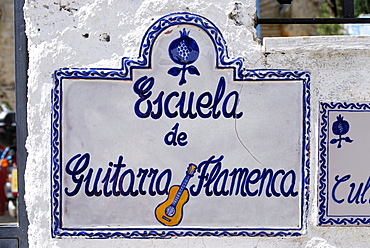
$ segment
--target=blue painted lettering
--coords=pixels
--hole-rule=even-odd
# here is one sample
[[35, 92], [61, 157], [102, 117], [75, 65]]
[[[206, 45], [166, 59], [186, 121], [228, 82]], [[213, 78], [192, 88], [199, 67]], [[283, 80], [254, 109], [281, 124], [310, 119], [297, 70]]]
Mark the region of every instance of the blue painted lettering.
[[366, 194], [369, 192], [370, 186], [370, 178], [369, 176], [366, 182], [367, 183], [361, 182], [347, 182], [351, 177], [351, 175], [349, 174], [339, 178], [339, 175], [336, 175], [334, 179], [336, 181], [333, 187], [331, 195], [332, 195], [332, 199], [337, 203], [340, 204], [344, 202], [345, 202], [345, 198], [338, 199], [337, 196], [337, 191], [339, 191], [343, 193], [341, 194], [347, 195], [346, 202], [349, 204], [361, 204], [370, 203], [370, 196]]
[[344, 202], [344, 199], [342, 199], [338, 200], [336, 196], [336, 191], [339, 185], [344, 182], [348, 180], [352, 176], [348, 175], [344, 176], [343, 177], [339, 179], [339, 175], [335, 176], [335, 178], [336, 182], [333, 187], [332, 192], [332, 198], [335, 202], [340, 204], [340, 203]]
[[[73, 188], [66, 187], [64, 191], [67, 196], [76, 196], [84, 185], [84, 194], [90, 197], [94, 196], [98, 197], [102, 195], [106, 197], [113, 196], [130, 196], [144, 195], [146, 194], [145, 185], [146, 178], [151, 178], [150, 182], [148, 186], [148, 191], [151, 196], [168, 194], [172, 176], [171, 170], [167, 169], [160, 173], [157, 179], [158, 170], [153, 168], [149, 169], [145, 169], [139, 168], [136, 177], [134, 171], [126, 166], [123, 162], [123, 156], [119, 156], [117, 164], [110, 162], [107, 169], [98, 168], [94, 179], [94, 168], [89, 168], [90, 162], [90, 153], [86, 153], [82, 155], [78, 154], [72, 157], [66, 164], [66, 174], [71, 175], [71, 180], [74, 184]], [[139, 178], [137, 189], [135, 187], [137, 184], [135, 178]], [[101, 181], [100, 179], [102, 173], [106, 173]], [[92, 189], [90, 189], [92, 184]], [[155, 186], [156, 192], [154, 189]]]
[[172, 129], [173, 131], [168, 132], [165, 136], [164, 138], [164, 142], [168, 145], [170, 146], [171, 145], [175, 146], [180, 145], [178, 146], [183, 146], [187, 145], [188, 141], [186, 141], [187, 137], [187, 135], [185, 132], [181, 132], [178, 134], [179, 123], [176, 123]]
[[[198, 181], [189, 187], [189, 191], [192, 196], [198, 196], [204, 188], [205, 195], [210, 196], [214, 195], [216, 196], [239, 195], [239, 191], [242, 197], [250, 196], [248, 197], [260, 196], [264, 191], [267, 197], [273, 196], [277, 197], [281, 196], [286, 197], [296, 197], [299, 192], [295, 190], [296, 186], [296, 176], [295, 171], [291, 170], [287, 172], [281, 169], [275, 172], [271, 169], [264, 168], [262, 171], [259, 169], [255, 169], [250, 172], [248, 168], [234, 168], [230, 173], [228, 169], [222, 169], [222, 161], [224, 157], [222, 154], [219, 158], [212, 156], [207, 160], [200, 163], [197, 168], [198, 176]], [[274, 187], [277, 183], [278, 187]], [[277, 192], [279, 188], [281, 192]], [[279, 174], [283, 176], [278, 177]]]
[[[353, 203], [357, 204], [361, 204], [370, 203], [370, 198], [367, 194], [370, 188], [370, 178], [369, 176], [366, 182], [367, 183], [361, 182], [357, 183], [352, 181], [349, 185], [344, 182], [348, 181], [351, 177], [352, 176], [349, 174], [339, 178], [339, 175], [335, 176], [335, 181], [336, 181], [333, 187], [332, 193], [332, 197], [335, 202], [339, 204], [343, 203], [346, 200], [343, 198], [338, 200], [336, 195], [338, 190], [343, 193], [348, 195], [347, 198], [347, 203], [351, 204]], [[340, 188], [338, 187], [341, 186]]]
[[[171, 169], [166, 169], [160, 172], [158, 169], [150, 168], [151, 169], [138, 168], [137, 173], [123, 163], [124, 157], [119, 155], [117, 163], [109, 162], [107, 168], [100, 167], [96, 168], [90, 168], [90, 153], [74, 155], [66, 164], [66, 174], [70, 176], [72, 184], [68, 182], [68, 187], [64, 187], [64, 191], [67, 196], [76, 196], [81, 190], [87, 196], [91, 197], [131, 196], [145, 195], [149, 194], [151, 196], [168, 194], [171, 185], [172, 173]], [[223, 154], [217, 158], [213, 156], [206, 160], [201, 162], [197, 167], [197, 176], [192, 180], [193, 184], [188, 187], [189, 193], [193, 196], [197, 196], [203, 192], [206, 196], [223, 196], [240, 195], [243, 197], [258, 197], [264, 194], [268, 197], [296, 197], [299, 193], [295, 190], [296, 186], [296, 176], [295, 171], [291, 170], [287, 172], [281, 169], [275, 172], [271, 169], [264, 168], [263, 170], [257, 168], [250, 171], [248, 168], [235, 168], [231, 170], [222, 167]], [[370, 178], [365, 187], [361, 186], [360, 189], [365, 189], [360, 193], [356, 193], [356, 199], [360, 197], [364, 197], [365, 192], [370, 188]]]
[[[140, 118], [149, 118], [158, 119], [164, 115], [168, 118], [175, 118], [179, 116], [184, 119], [187, 118], [193, 119], [198, 116], [201, 118], [211, 118], [218, 119], [222, 114], [224, 118], [234, 118], [238, 119], [242, 117], [243, 112], [237, 113], [237, 108], [239, 101], [239, 92], [233, 91], [226, 93], [226, 82], [224, 77], [221, 77], [219, 81], [214, 95], [209, 92], [202, 92], [195, 101], [194, 96], [194, 92], [189, 92], [182, 91], [181, 94], [176, 91], [170, 92], [166, 97], [164, 91], [161, 91], [154, 100], [150, 99], [152, 95], [152, 90], [155, 84], [155, 79], [152, 77], [143, 76], [136, 81], [133, 86], [133, 90], [139, 97], [134, 106], [134, 113]], [[195, 107], [196, 112], [192, 112], [194, 107]], [[186, 101], [186, 99], [188, 103], [186, 108]], [[193, 107], [194, 102], [195, 102], [195, 106]]]

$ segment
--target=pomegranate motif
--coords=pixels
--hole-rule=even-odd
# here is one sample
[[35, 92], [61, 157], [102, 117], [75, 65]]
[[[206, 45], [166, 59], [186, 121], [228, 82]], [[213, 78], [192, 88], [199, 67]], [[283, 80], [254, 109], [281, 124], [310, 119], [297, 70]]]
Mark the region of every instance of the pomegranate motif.
[[199, 55], [199, 47], [197, 43], [193, 38], [189, 37], [190, 31], [186, 31], [184, 27], [183, 31], [180, 31], [180, 37], [172, 41], [170, 45], [168, 50], [170, 58], [177, 64], [182, 65], [182, 67], [173, 67], [168, 70], [168, 74], [173, 76], [177, 76], [181, 73], [181, 77], [179, 85], [185, 84], [187, 82], [185, 78], [185, 72], [187, 71], [191, 74], [200, 76], [200, 74], [198, 70], [195, 66], [191, 65], [192, 66], [186, 66], [193, 63], [198, 59]]
[[333, 123], [332, 130], [332, 131], [334, 134], [339, 136], [339, 139], [333, 139], [329, 142], [332, 144], [334, 144], [338, 142], [337, 148], [341, 148], [342, 146], [341, 142], [344, 141], [350, 143], [354, 142], [348, 137], [342, 137], [342, 135], [344, 135], [348, 133], [350, 126], [348, 122], [349, 121], [344, 120], [344, 117], [340, 115], [336, 117], [338, 119]]

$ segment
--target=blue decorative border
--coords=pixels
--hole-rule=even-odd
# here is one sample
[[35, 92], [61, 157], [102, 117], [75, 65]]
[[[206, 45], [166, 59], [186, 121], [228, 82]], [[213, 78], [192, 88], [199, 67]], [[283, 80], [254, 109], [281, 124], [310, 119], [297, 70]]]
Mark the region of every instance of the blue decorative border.
[[[161, 238], [195, 236], [223, 236], [274, 237], [301, 236], [307, 228], [307, 217], [309, 197], [310, 171], [309, 157], [310, 151], [310, 117], [311, 113], [310, 100], [310, 72], [302, 71], [278, 70], [251, 70], [245, 69], [243, 58], [229, 59], [226, 44], [219, 29], [209, 20], [201, 16], [189, 13], [174, 13], [162, 17], [152, 25], [144, 35], [140, 48], [140, 55], [137, 59], [127, 58], [122, 58], [122, 68], [118, 69], [98, 68], [81, 69], [65, 68], [55, 71], [53, 75], [54, 87], [52, 91], [51, 138], [51, 217], [52, 221], [51, 226], [52, 237], [75, 237], [82, 236], [88, 238]], [[196, 26], [204, 30], [210, 37], [213, 42], [216, 56], [216, 67], [233, 69], [233, 75], [234, 81], [255, 81], [298, 80], [303, 82], [303, 107], [302, 164], [301, 171], [302, 175], [301, 227], [294, 229], [271, 228], [257, 229], [236, 228], [232, 229], [214, 228], [165, 228], [161, 229], [157, 228], [134, 229], [130, 228], [100, 229], [67, 229], [61, 227], [61, 206], [60, 202], [61, 196], [61, 143], [62, 85], [63, 79], [94, 79], [117, 80], [131, 80], [133, 69], [143, 69], [151, 67], [151, 57], [153, 44], [158, 36], [166, 29], [172, 26], [185, 24]]]
[[318, 195], [318, 216], [319, 214], [318, 225], [321, 226], [331, 226], [338, 225], [342, 226], [357, 225], [370, 225], [370, 215], [367, 217], [351, 216], [345, 215], [341, 216], [331, 217], [328, 214], [327, 198], [328, 166], [328, 141], [329, 121], [328, 123], [329, 112], [333, 110], [338, 110], [351, 112], [358, 111], [370, 111], [370, 103], [339, 102], [320, 102], [319, 131], [319, 172]]

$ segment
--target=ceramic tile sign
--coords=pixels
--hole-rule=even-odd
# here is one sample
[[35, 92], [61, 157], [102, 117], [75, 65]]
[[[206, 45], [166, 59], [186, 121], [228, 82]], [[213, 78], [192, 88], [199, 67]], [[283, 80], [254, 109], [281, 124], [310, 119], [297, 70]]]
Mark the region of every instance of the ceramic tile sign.
[[175, 13], [163, 17], [149, 27], [143, 38], [138, 59], [122, 58], [122, 68], [70, 69], [56, 70], [54, 74], [52, 125], [52, 182], [52, 233], [53, 237], [80, 236], [101, 238], [134, 237], [227, 236], [296, 236], [305, 232], [307, 201], [308, 197], [310, 108], [309, 73], [302, 71], [276, 70], [247, 70], [242, 59], [232, 59], [227, 57], [226, 43], [217, 27], [204, 17], [188, 13]]
[[369, 166], [370, 156], [368, 149], [370, 142], [370, 133], [369, 129], [370, 121], [370, 102], [346, 102], [320, 102], [319, 159], [319, 186], [318, 190], [319, 216], [319, 220], [318, 224], [324, 226], [370, 226], [370, 187]]

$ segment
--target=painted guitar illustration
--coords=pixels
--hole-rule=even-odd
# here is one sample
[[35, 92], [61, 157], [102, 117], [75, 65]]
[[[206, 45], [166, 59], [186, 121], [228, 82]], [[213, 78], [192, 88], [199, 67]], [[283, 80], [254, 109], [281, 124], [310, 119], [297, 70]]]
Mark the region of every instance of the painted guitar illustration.
[[183, 206], [188, 202], [189, 198], [189, 193], [186, 187], [190, 179], [194, 174], [197, 167], [193, 164], [189, 164], [189, 166], [187, 170], [186, 175], [181, 184], [181, 186], [175, 185], [170, 188], [168, 198], [162, 203], [157, 206], [155, 210], [155, 216], [158, 221], [164, 225], [169, 226], [173, 226], [177, 225], [181, 222], [183, 215]]

